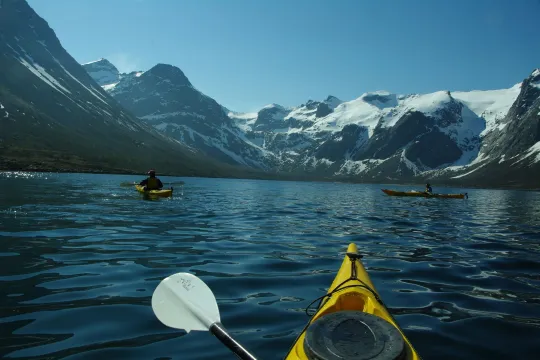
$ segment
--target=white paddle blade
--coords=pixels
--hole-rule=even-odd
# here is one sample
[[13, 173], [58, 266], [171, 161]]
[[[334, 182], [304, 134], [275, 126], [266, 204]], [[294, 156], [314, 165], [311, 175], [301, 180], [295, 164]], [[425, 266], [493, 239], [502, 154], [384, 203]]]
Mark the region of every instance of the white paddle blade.
[[220, 316], [219, 311], [215, 297], [210, 288], [200, 279], [194, 275], [189, 273], [177, 273], [162, 280], [155, 290], [152, 297], [152, 308], [157, 318], [165, 325], [173, 328], [182, 329], [189, 333], [191, 330], [208, 331], [209, 327], [216, 322], [220, 322]]

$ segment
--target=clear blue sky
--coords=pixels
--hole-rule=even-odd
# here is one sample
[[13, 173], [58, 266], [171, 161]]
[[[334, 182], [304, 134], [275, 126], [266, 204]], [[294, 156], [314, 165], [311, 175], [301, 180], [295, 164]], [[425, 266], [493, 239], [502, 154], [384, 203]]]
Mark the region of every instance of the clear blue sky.
[[345, 100], [351, 100], [368, 91], [385, 90], [397, 93], [423, 93], [441, 90], [494, 89], [509, 87], [523, 79], [540, 65], [540, 0], [246, 0], [28, 0], [35, 11], [49, 23], [68, 52], [81, 63], [104, 57], [114, 63], [121, 71], [146, 70], [158, 63], [167, 63], [180, 67], [196, 88], [233, 110], [251, 111], [269, 103], [296, 106], [310, 99], [320, 100], [331, 94]]

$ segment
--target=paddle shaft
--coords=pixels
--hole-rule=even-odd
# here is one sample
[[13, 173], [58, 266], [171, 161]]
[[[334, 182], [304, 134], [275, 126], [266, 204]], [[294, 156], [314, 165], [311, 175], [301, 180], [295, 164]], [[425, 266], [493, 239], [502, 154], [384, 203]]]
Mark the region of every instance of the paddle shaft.
[[216, 322], [210, 326], [209, 331], [215, 336], [226, 346], [233, 352], [242, 360], [256, 360], [256, 358], [252, 355], [235, 340], [231, 337], [223, 326], [220, 322]]

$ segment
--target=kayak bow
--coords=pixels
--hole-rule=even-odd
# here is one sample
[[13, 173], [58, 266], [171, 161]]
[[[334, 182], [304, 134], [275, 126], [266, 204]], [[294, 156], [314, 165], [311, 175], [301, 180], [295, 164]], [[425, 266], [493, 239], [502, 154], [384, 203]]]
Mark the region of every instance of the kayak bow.
[[415, 197], [438, 198], [446, 198], [461, 199], [468, 198], [468, 193], [460, 194], [430, 194], [425, 192], [411, 191], [407, 192], [397, 191], [386, 189], [381, 189], [384, 193], [390, 196], [398, 196]]
[[356, 245], [352, 242], [347, 249], [347, 253], [337, 274], [326, 295], [322, 298], [318, 310], [298, 337], [287, 355], [286, 360], [306, 359], [329, 360], [349, 358], [367, 360], [378, 360], [401, 359], [414, 360], [421, 359], [380, 298], [361, 261], [362, 256], [358, 254]]

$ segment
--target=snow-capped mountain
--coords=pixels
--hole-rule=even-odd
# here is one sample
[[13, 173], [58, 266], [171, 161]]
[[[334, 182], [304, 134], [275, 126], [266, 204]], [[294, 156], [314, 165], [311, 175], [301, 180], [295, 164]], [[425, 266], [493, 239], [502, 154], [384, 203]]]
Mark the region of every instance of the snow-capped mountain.
[[[270, 169], [275, 163], [275, 156], [270, 152], [246, 140], [244, 134], [227, 115], [222, 107], [214, 100], [197, 90], [179, 68], [164, 64], [158, 64], [147, 71], [128, 74], [121, 74], [117, 77], [110, 77], [111, 83], [102, 83], [102, 87], [122, 105], [131, 111], [141, 120], [180, 142], [202, 151], [217, 160], [232, 164], [237, 164], [264, 169]], [[96, 76], [96, 81], [104, 79], [102, 71], [95, 71], [95, 63], [106, 64], [108, 69], [107, 74], [116, 74], [110, 69], [108, 60], [103, 60], [83, 65], [91, 76]]]
[[[462, 182], [479, 166], [485, 167], [478, 176], [493, 168], [501, 169], [505, 153], [537, 160], [531, 154], [538, 150], [538, 131], [539, 72], [537, 69], [528, 79], [508, 89], [488, 91], [455, 92], [441, 91], [430, 94], [398, 95], [382, 91], [364, 94], [357, 99], [347, 102], [341, 102], [328, 114], [318, 118], [313, 113], [313, 108], [305, 105], [285, 111], [277, 105], [267, 106], [257, 114], [232, 114], [249, 139], [257, 141], [280, 156], [282, 166], [302, 167], [307, 171], [321, 171], [362, 180], [377, 181], [429, 178]], [[499, 175], [497, 182], [501, 184], [519, 172], [513, 167], [512, 173]], [[261, 131], [257, 126], [262, 116], [264, 125], [272, 124], [271, 131]], [[524, 173], [534, 174], [536, 168], [530, 162]], [[484, 183], [495, 179], [473, 178], [477, 182]], [[490, 162], [485, 161], [491, 156]]]
[[[239, 125], [246, 133], [247, 138], [281, 155], [282, 165], [301, 166], [306, 170], [323, 169], [341, 175], [357, 175], [398, 155], [407, 169], [392, 169], [396, 171], [414, 174], [426, 169], [453, 163], [470, 161], [478, 151], [480, 134], [485, 128], [484, 122], [470, 110], [451, 96], [449, 92], [438, 92], [433, 94], [401, 96], [384, 92], [366, 93], [353, 101], [343, 102], [331, 97], [322, 102], [310, 101], [294, 109], [286, 109], [274, 104], [264, 108], [255, 116], [233, 115]], [[423, 150], [426, 146], [432, 149], [436, 146], [443, 146], [436, 157], [432, 152]]]
[[[0, 103], [0, 169], [28, 169], [94, 171], [140, 171], [156, 166], [159, 171], [202, 175], [217, 171], [218, 166], [210, 161], [207, 166], [207, 172], [201, 171], [205, 158], [200, 154], [144, 124], [124, 108], [95, 82], [84, 69], [64, 49], [53, 31], [41, 17], [40, 18], [24, 0], [2, 0], [0, 12]], [[98, 73], [104, 83], [114, 78]]]
[[[454, 92], [440, 91], [429, 94], [398, 95], [383, 91], [365, 93], [355, 100], [345, 102], [331, 96], [322, 101], [310, 100], [300, 106], [289, 108], [276, 104], [267, 105], [255, 113], [239, 113], [228, 110], [193, 87], [181, 70], [169, 65], [160, 64], [146, 72], [128, 76], [121, 74], [118, 82], [101, 85], [117, 100], [141, 119], [176, 139], [197, 148], [218, 159], [261, 168], [287, 172], [300, 170], [327, 176], [345, 177], [368, 181], [411, 180], [422, 178], [464, 180], [479, 166], [489, 169], [485, 162], [489, 155], [498, 162], [507, 149], [514, 147], [518, 138], [521, 145], [515, 148], [518, 154], [536, 149], [532, 137], [519, 133], [532, 130], [534, 121], [528, 120], [529, 127], [524, 128], [520, 117], [538, 115], [527, 110], [536, 107], [534, 101], [538, 100], [537, 71], [530, 78], [507, 89], [487, 91]], [[160, 76], [152, 75], [159, 70]]]

